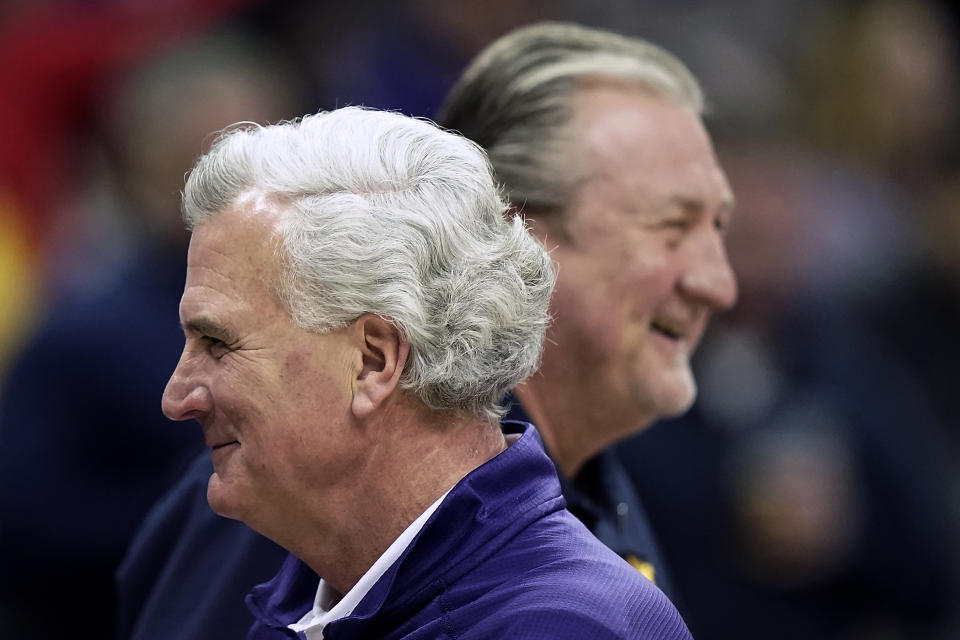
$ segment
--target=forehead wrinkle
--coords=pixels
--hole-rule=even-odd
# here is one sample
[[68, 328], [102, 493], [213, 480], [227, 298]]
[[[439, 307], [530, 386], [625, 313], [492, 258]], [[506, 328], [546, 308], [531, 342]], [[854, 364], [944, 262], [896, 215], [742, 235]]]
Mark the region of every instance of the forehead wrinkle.
[[215, 274], [222, 281], [223, 287], [214, 286], [209, 282], [189, 283], [180, 302], [181, 327], [185, 330], [190, 329], [202, 334], [218, 338], [226, 342], [237, 342], [242, 334], [229, 327], [239, 318], [251, 319], [258, 316], [258, 312], [264, 310], [263, 304], [272, 303], [286, 311], [275, 289], [267, 283], [261, 268], [241, 280], [223, 274], [215, 267], [199, 267]]
[[[195, 257], [188, 266], [191, 271], [188, 276], [188, 286], [207, 288], [219, 293], [245, 291], [249, 293], [253, 283], [262, 285], [271, 290], [276, 277], [274, 272], [280, 268], [277, 251], [270, 247], [265, 249], [269, 258], [267, 261], [251, 260], [251, 254], [261, 251], [259, 247], [255, 248], [249, 253], [221, 250], [207, 243], [204, 247], [202, 259]], [[195, 282], [196, 278], [191, 276], [202, 276], [201, 282]], [[254, 267], [251, 272], [251, 261]]]
[[215, 265], [194, 263], [188, 266], [187, 290], [198, 287], [212, 290], [219, 293], [221, 288], [229, 290], [231, 283], [231, 276], [222, 265]]
[[201, 255], [191, 255], [191, 259], [187, 265], [195, 270], [209, 270], [227, 278], [221, 263], [226, 264], [228, 269], [232, 266], [246, 266], [247, 262], [244, 258], [249, 258], [245, 255], [238, 258], [238, 252], [219, 248], [218, 244], [223, 244], [222, 239], [205, 239], [202, 246], [202, 250], [194, 249], [191, 254], [199, 253]]
[[258, 218], [240, 232], [238, 240], [252, 240], [243, 251], [237, 250], [234, 243], [225, 249], [218, 248], [221, 242], [209, 247], [211, 253], [233, 267], [237, 267], [243, 272], [248, 271], [251, 265], [255, 266], [253, 273], [258, 281], [269, 284], [274, 273], [281, 269], [284, 252], [284, 244], [283, 233], [285, 216], [278, 214], [267, 220]]

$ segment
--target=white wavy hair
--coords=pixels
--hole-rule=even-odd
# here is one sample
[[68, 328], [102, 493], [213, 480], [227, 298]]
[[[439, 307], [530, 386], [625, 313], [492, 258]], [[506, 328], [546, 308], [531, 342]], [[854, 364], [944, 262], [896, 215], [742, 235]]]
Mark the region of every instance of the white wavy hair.
[[427, 122], [398, 114], [348, 106], [271, 126], [245, 125], [227, 129], [190, 172], [183, 194], [183, 215], [190, 230], [252, 190], [271, 197], [289, 212], [281, 230], [283, 274], [277, 290], [297, 326], [322, 332], [345, 326], [367, 312], [392, 320], [410, 342], [410, 356], [400, 383], [433, 409], [462, 409], [491, 419], [503, 414], [499, 402], [506, 391], [537, 369], [555, 277], [548, 254], [529, 234], [519, 216], [505, 217], [506, 206], [497, 189], [485, 153], [476, 144]]

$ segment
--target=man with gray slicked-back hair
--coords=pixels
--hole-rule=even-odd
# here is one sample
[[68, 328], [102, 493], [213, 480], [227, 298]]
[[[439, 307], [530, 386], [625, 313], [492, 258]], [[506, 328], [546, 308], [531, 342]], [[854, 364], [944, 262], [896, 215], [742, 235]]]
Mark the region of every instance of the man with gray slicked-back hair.
[[483, 151], [474, 143], [422, 121], [391, 113], [349, 107], [271, 126], [247, 126], [226, 131], [192, 169], [182, 197], [185, 219], [192, 232], [180, 316], [186, 337], [183, 353], [162, 397], [166, 416], [200, 423], [213, 467], [206, 500], [217, 514], [240, 520], [290, 552], [274, 579], [255, 588], [246, 599], [255, 619], [247, 638], [365, 639], [620, 638], [689, 639], [689, 632], [668, 598], [603, 545], [565, 509], [558, 480], [534, 427], [529, 422], [500, 421], [502, 396], [537, 368], [554, 279], [550, 258], [517, 216], [507, 214]]
[[570, 24], [546, 23], [514, 30], [481, 52], [454, 86], [439, 113], [438, 122], [484, 146], [514, 210], [522, 213], [558, 265], [558, 281], [551, 307], [556, 322], [550, 327], [540, 371], [515, 390], [511, 417], [535, 421], [559, 470], [568, 506], [600, 539], [670, 593], [670, 581], [640, 500], [612, 445], [663, 418], [684, 412], [694, 400], [696, 387], [688, 361], [712, 313], [730, 307], [736, 298], [736, 282], [725, 255], [724, 232], [732, 210], [732, 193], [701, 121], [704, 100], [696, 80], [676, 57], [649, 42]]
[[675, 56], [648, 41], [568, 23], [542, 23], [518, 29], [495, 41], [477, 56], [449, 92], [435, 120], [443, 126], [459, 131], [485, 149], [512, 202], [528, 207], [561, 208], [567, 205], [583, 169], [574, 154], [579, 142], [575, 132], [569, 130], [575, 97], [591, 85], [602, 84], [639, 90], [660, 97], [700, 115], [703, 109], [703, 96], [697, 80]]

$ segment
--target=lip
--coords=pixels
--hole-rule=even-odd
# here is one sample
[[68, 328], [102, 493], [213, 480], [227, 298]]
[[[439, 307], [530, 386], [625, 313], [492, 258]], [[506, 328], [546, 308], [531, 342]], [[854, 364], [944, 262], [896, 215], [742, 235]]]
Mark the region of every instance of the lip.
[[678, 349], [686, 349], [687, 342], [684, 336], [675, 336], [652, 327], [650, 333], [658, 343], [667, 348], [672, 352]]
[[[672, 361], [674, 358], [688, 358], [693, 348], [690, 339], [690, 327], [685, 327], [680, 331], [666, 331], [655, 323], [651, 323], [649, 330], [649, 336], [652, 341], [651, 346], [655, 346], [656, 350]], [[677, 325], [665, 325], [669, 328], [679, 326]]]
[[227, 432], [227, 430], [210, 428], [211, 429], [204, 429], [204, 442], [207, 448], [212, 450], [216, 450], [231, 444], [240, 443], [232, 433]]
[[652, 333], [654, 333], [664, 338], [673, 342], [681, 342], [686, 338], [682, 332], [671, 332], [663, 328], [658, 323], [652, 323], [650, 328]]
[[649, 329], [651, 333], [672, 344], [678, 345], [687, 343], [690, 331], [690, 327], [686, 323], [654, 320], [650, 322]]
[[232, 457], [232, 453], [235, 447], [240, 447], [239, 441], [230, 441], [217, 444], [211, 447], [210, 454], [210, 458], [216, 472], [222, 471], [227, 460]]
[[709, 316], [695, 312], [667, 311], [661, 314], [654, 315], [649, 324], [649, 331], [669, 344], [678, 345], [683, 345], [691, 352], [695, 349], [699, 342]]

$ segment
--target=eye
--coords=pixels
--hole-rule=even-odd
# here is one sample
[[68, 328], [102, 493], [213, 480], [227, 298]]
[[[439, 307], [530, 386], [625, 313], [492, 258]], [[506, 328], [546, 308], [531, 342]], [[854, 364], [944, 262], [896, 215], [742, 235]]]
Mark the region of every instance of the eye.
[[686, 230], [690, 223], [688, 218], [672, 218], [664, 220], [660, 223], [660, 227], [664, 229]]
[[220, 339], [209, 336], [203, 336], [202, 339], [208, 350], [213, 357], [218, 360], [230, 350], [229, 346]]
[[730, 223], [730, 218], [727, 216], [718, 216], [714, 219], [713, 226], [720, 234], [725, 235], [729, 229]]
[[657, 228], [667, 247], [674, 250], [678, 247], [689, 230], [691, 224], [689, 219], [685, 217], [672, 217], [664, 219], [657, 223]]

